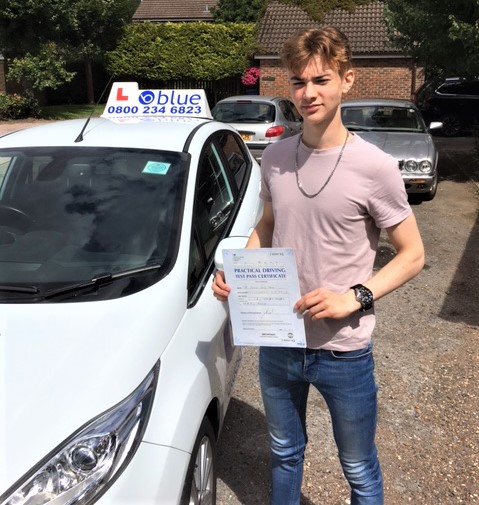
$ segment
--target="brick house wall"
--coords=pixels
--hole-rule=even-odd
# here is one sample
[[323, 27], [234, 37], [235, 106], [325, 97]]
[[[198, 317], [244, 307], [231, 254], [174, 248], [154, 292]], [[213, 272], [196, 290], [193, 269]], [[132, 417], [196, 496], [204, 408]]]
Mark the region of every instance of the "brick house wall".
[[413, 94], [424, 81], [423, 72], [414, 65], [413, 61], [402, 58], [392, 59], [386, 58], [384, 59], [363, 59], [353, 60], [356, 75], [355, 82], [351, 90], [348, 94], [348, 98], [378, 98], [411, 99]]
[[[403, 58], [359, 58], [352, 61], [356, 75], [354, 84], [348, 95], [348, 99], [361, 98], [383, 98], [410, 99], [413, 91], [419, 87], [424, 80], [422, 70], [416, 68], [411, 60], [407, 60]], [[261, 59], [260, 66], [261, 72], [259, 93], [263, 95], [279, 95], [288, 96], [289, 90], [286, 74], [278, 59]]]

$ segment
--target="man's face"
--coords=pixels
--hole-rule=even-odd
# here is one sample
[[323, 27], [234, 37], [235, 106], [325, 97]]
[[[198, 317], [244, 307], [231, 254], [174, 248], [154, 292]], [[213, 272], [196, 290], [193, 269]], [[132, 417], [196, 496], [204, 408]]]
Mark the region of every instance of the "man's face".
[[290, 71], [288, 73], [291, 97], [298, 110], [306, 123], [317, 124], [330, 122], [338, 114], [342, 95], [348, 91], [354, 80], [354, 74], [352, 70], [347, 70], [342, 78], [337, 71], [331, 68], [318, 56], [311, 59], [308, 63], [298, 75]]

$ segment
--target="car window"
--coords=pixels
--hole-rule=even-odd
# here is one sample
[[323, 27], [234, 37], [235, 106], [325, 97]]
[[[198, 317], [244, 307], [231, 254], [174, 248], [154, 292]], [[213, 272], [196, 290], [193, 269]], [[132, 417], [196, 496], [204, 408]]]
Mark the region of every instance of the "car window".
[[219, 142], [228, 163], [230, 171], [233, 177], [239, 192], [245, 181], [245, 178], [248, 173], [249, 159], [246, 149], [243, 144], [241, 144], [236, 136], [226, 132], [218, 136]]
[[302, 116], [300, 114], [293, 103], [291, 101], [290, 103], [293, 113], [296, 122], [302, 122], [303, 120]]
[[458, 87], [458, 94], [467, 95], [479, 95], [479, 81], [465, 81], [459, 86]]
[[446, 82], [438, 88], [438, 92], [442, 94], [465, 95], [470, 95], [479, 94], [479, 83], [472, 81], [460, 81], [456, 82]]
[[353, 129], [381, 130], [423, 131], [424, 127], [423, 123], [414, 108], [394, 106], [348, 106], [341, 109], [342, 120], [346, 127]]
[[86, 281], [100, 274], [113, 274], [154, 264], [165, 266], [172, 263], [179, 230], [179, 218], [189, 161], [186, 154], [163, 151], [107, 148], [26, 147], [0, 150], [0, 157], [8, 168], [3, 178], [0, 190], [0, 238], [3, 244], [0, 253], [0, 266], [8, 264], [9, 268], [0, 268], [0, 283], [30, 284], [46, 290], [45, 282], [60, 284]]
[[293, 122], [295, 121], [295, 117], [292, 109], [290, 105], [287, 101], [283, 100], [281, 100], [278, 105], [283, 115], [287, 121]]
[[192, 239], [190, 250], [189, 281], [189, 288], [190, 294], [194, 291], [212, 263], [216, 247], [227, 230], [235, 203], [235, 192], [232, 187], [228, 175], [228, 169], [223, 163], [223, 158], [215, 143], [211, 142], [206, 148], [199, 164], [194, 203], [193, 221], [194, 235]]
[[287, 120], [293, 122], [301, 122], [302, 118], [301, 116], [292, 102], [288, 100], [280, 100], [279, 105], [280, 109]]
[[212, 114], [215, 120], [230, 123], [254, 123], [273, 122], [275, 119], [275, 109], [274, 105], [268, 102], [256, 102], [248, 100], [242, 100], [244, 101], [226, 102], [218, 103], [213, 109]]

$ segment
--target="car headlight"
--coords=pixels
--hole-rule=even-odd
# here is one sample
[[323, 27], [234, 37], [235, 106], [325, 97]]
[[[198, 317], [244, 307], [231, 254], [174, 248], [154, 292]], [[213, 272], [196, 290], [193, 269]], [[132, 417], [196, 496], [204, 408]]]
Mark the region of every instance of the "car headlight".
[[403, 166], [406, 171], [409, 172], [416, 172], [418, 164], [417, 163], [415, 160], [407, 160], [404, 164]]
[[91, 421], [72, 435], [23, 477], [0, 498], [0, 505], [43, 505], [54, 501], [55, 505], [69, 505], [77, 503], [88, 504], [94, 501], [109, 488], [127, 465], [136, 451], [142, 439], [151, 410], [159, 369], [159, 362], [136, 390], [123, 401]]
[[431, 162], [427, 160], [423, 160], [425, 161], [420, 162], [419, 167], [419, 171], [425, 174], [427, 174], [431, 173], [433, 168]]
[[414, 160], [406, 160], [402, 166], [405, 171], [410, 172], [418, 172], [424, 174], [428, 174], [432, 172], [433, 168], [431, 163], [429, 160], [425, 160], [418, 162]]

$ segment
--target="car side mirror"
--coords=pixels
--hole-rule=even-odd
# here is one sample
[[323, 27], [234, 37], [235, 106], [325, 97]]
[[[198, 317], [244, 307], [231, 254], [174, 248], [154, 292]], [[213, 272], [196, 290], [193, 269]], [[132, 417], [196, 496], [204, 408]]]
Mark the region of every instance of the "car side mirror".
[[215, 267], [219, 270], [223, 270], [224, 266], [223, 259], [223, 249], [240, 249], [245, 248], [247, 242], [250, 237], [244, 236], [232, 236], [221, 240], [216, 250], [215, 255]]
[[433, 130], [440, 129], [443, 127], [443, 123], [441, 122], [431, 122], [429, 126], [429, 130]]

